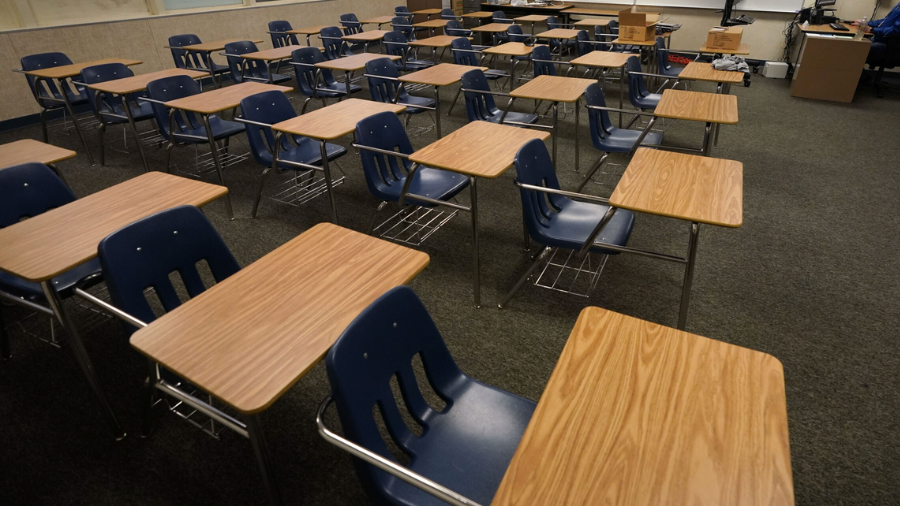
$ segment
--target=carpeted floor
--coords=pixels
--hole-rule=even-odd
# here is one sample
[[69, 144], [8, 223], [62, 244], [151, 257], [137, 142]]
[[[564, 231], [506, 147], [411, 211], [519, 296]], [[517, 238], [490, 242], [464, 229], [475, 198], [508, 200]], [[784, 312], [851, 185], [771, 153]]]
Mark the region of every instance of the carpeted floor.
[[[852, 105], [790, 98], [789, 82], [754, 76], [751, 88], [733, 87], [740, 109], [740, 124], [723, 128], [715, 156], [744, 162], [744, 226], [738, 229], [702, 228], [688, 331], [772, 354], [784, 363], [795, 492], [798, 504], [895, 504], [900, 493], [900, 415], [900, 355], [897, 340], [900, 315], [898, 212], [897, 142], [898, 94], [877, 100], [870, 89], [861, 89]], [[150, 440], [139, 439], [139, 390], [146, 368], [115, 322], [106, 322], [83, 336], [99, 375], [129, 437], [114, 443], [71, 353], [18, 333], [13, 335], [13, 358], [0, 366], [0, 504], [261, 504], [265, 498], [249, 442], [227, 431], [218, 442], [165, 412], [158, 411], [158, 430]], [[412, 285], [431, 312], [461, 368], [478, 379], [538, 400], [580, 310], [591, 304], [666, 325], [675, 325], [683, 271], [679, 266], [634, 256], [611, 257], [595, 293], [588, 300], [526, 285], [505, 310], [495, 307], [530, 262], [522, 247], [521, 206], [512, 169], [498, 179], [480, 181], [483, 308], [472, 308], [469, 217], [461, 214], [425, 244], [431, 263]], [[329, 390], [321, 363], [265, 413], [264, 422], [285, 499], [288, 504], [345, 505], [368, 503], [347, 456], [320, 439], [315, 428], [315, 411]], [[252, 159], [225, 171], [237, 218], [228, 222], [221, 201], [204, 209], [242, 265], [247, 265], [315, 224], [330, 219], [324, 197], [297, 209], [264, 198], [258, 219], [250, 220], [249, 212], [261, 168]], [[84, 196], [141, 174], [139, 155], [109, 152], [106, 167], [90, 166], [83, 154], [59, 165], [78, 196]], [[358, 156], [352, 151], [340, 160], [348, 181], [335, 190], [341, 225], [364, 232], [377, 203], [366, 188]], [[686, 250], [688, 225], [681, 221], [638, 215], [631, 244], [681, 254]], [[571, 109], [562, 122], [558, 171], [564, 189], [575, 189], [573, 119]], [[676, 121], [666, 133], [666, 143], [698, 146], [702, 125]], [[41, 138], [38, 126], [0, 134], [0, 144], [22, 138]], [[596, 158], [582, 117], [582, 168]], [[50, 142], [81, 152], [77, 137], [53, 131]], [[464, 108], [458, 105], [443, 124], [447, 133], [465, 123]], [[164, 151], [149, 150], [151, 169], [162, 170]], [[180, 166], [191, 164], [193, 148], [175, 151]], [[435, 139], [432, 131], [412, 139], [420, 148]], [[608, 195], [611, 189], [589, 184], [589, 192]], [[450, 86], [441, 92], [447, 105], [457, 90]], [[5, 307], [8, 321], [25, 313]], [[709, 85], [695, 84], [693, 90], [712, 91]], [[91, 134], [88, 141], [97, 153], [97, 139]], [[422, 114], [412, 124], [430, 124]]]

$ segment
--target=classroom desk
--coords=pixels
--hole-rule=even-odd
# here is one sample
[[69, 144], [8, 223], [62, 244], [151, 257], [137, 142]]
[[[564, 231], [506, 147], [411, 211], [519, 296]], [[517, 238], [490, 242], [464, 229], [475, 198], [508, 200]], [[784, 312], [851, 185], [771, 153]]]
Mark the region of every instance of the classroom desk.
[[513, 24], [499, 23], [490, 23], [471, 28], [472, 32], [480, 33], [490, 33], [492, 38], [491, 45], [496, 45], [496, 34], [501, 33], [506, 33], [508, 29]]
[[510, 56], [510, 90], [515, 89], [515, 67], [518, 61], [515, 57], [526, 56], [531, 55], [534, 46], [528, 46], [521, 42], [509, 42], [484, 49], [481, 53], [491, 55], [490, 65], [498, 55], [503, 56]]
[[545, 22], [548, 16], [544, 15], [533, 15], [528, 15], [514, 18], [514, 22], [523, 23], [527, 22], [531, 23], [531, 35], [534, 36], [535, 32], [535, 22]]
[[697, 61], [688, 63], [677, 77], [680, 80], [691, 80], [711, 82], [717, 83], [717, 93], [723, 93], [728, 94], [731, 84], [739, 84], [743, 82], [744, 76], [744, 72], [730, 71], [724, 71], [716, 70], [710, 63], [696, 62]]
[[[292, 91], [291, 87], [254, 82], [245, 82], [231, 86], [173, 100], [165, 103], [165, 107], [191, 112], [200, 115], [206, 132], [211, 153], [221, 186], [226, 186], [216, 143], [209, 122], [209, 116], [222, 111], [236, 108], [244, 98], [267, 91], [276, 90], [286, 93]], [[229, 220], [233, 220], [234, 216], [230, 198], [226, 193], [225, 200], [227, 213]], [[170, 115], [171, 123], [169, 132], [176, 133], [175, 115]]]
[[499, 10], [507, 14], [543, 14], [545, 18], [549, 16], [557, 14], [573, 7], [573, 5], [564, 3], [556, 5], [545, 5], [541, 6], [533, 5], [524, 5], [516, 6], [508, 4], [499, 5], [501, 4], [480, 3], [480, 10], [491, 12]]
[[[806, 27], [799, 23], [794, 23], [800, 30], [802, 36], [799, 51], [797, 52], [798, 58], [802, 55], [807, 39], [807, 35], [812, 34], [837, 35], [853, 37], [856, 33], [856, 28], [851, 26], [850, 23], [840, 23], [849, 29], [846, 31], [834, 30], [829, 24], [817, 25], [810, 25]], [[865, 34], [866, 39], [874, 34], [870, 32]]]
[[432, 86], [434, 90], [436, 130], [437, 138], [441, 138], [442, 134], [441, 125], [440, 103], [439, 88], [442, 86], [446, 86], [457, 83], [461, 80], [462, 75], [474, 69], [488, 70], [488, 67], [476, 67], [446, 63], [443, 63], [421, 70], [406, 74], [399, 77], [399, 81], [406, 83], [420, 84]]
[[856, 40], [848, 37], [830, 37], [826, 35], [811, 34], [804, 37], [804, 44], [794, 69], [791, 85], [791, 96], [848, 103], [852, 102], [859, 84], [859, 80], [862, 73], [872, 45], [871, 41], [867, 39]]
[[412, 14], [417, 15], [425, 15], [430, 22], [431, 16], [435, 14], [440, 14], [443, 9], [432, 8], [430, 9], [426, 9], [414, 11], [413, 10]]
[[438, 62], [437, 49], [440, 48], [448, 48], [452, 43], [452, 41], [461, 37], [443, 35], [428, 38], [410, 41], [408, 42], [409, 46], [416, 47], [428, 47], [432, 48], [433, 62], [436, 66]]
[[[332, 70], [336, 70], [344, 72], [347, 97], [351, 89], [351, 73], [365, 68], [366, 64], [370, 61], [382, 58], [387, 58], [393, 61], [401, 59], [401, 56], [391, 55], [363, 53], [350, 56], [348, 56], [332, 60], [325, 60], [314, 65], [317, 67]], [[319, 83], [319, 79], [317, 74], [315, 83]]]
[[[69, 85], [64, 81], [80, 75], [82, 69], [93, 66], [110, 63], [121, 63], [127, 66], [132, 66], [144, 63], [139, 60], [116, 58], [106, 58], [81, 63], [65, 65], [23, 72], [36, 78], [35, 90], [42, 86], [40, 80], [56, 81], [60, 90]], [[63, 102], [72, 119], [75, 129], [84, 148], [89, 161], [93, 166], [94, 160], [86, 142], [78, 119], [69, 98], [68, 93], [61, 93], [62, 99], [58, 99], [50, 95], [42, 95], [39, 100], [55, 102]]]
[[[278, 150], [283, 134], [292, 134], [311, 138], [319, 141], [322, 161], [322, 168], [330, 203], [332, 220], [337, 225], [338, 220], [333, 191], [333, 186], [328, 159], [326, 155], [326, 142], [354, 132], [358, 122], [367, 117], [380, 112], [389, 111], [399, 114], [405, 110], [405, 106], [352, 98], [348, 99], [284, 121], [273, 125], [272, 129], [276, 132], [275, 141], [276, 150], [273, 155], [273, 166], [277, 166], [278, 156]], [[251, 216], [255, 217], [259, 202], [259, 199], [254, 204]]]
[[308, 47], [310, 44], [310, 36], [315, 34], [319, 34], [321, 30], [330, 26], [331, 25], [323, 25], [317, 26], [306, 27], [284, 31], [288, 34], [301, 35], [305, 35]]
[[585, 19], [579, 20], [572, 24], [577, 27], [588, 27], [601, 26], [605, 27], [608, 26], [611, 20], [607, 19], [589, 18]]
[[[200, 79], [208, 74], [204, 71], [175, 68], [114, 80], [97, 83], [87, 86], [90, 88], [119, 98], [122, 108], [125, 112], [125, 118], [109, 111], [104, 113], [100, 117], [107, 116], [127, 120], [130, 129], [140, 155], [145, 172], [149, 172], [149, 168], [133, 116], [131, 108], [126, 101], [129, 94], [145, 91], [150, 82], [155, 80], [178, 75], [185, 75], [194, 79]], [[97, 102], [95, 106], [97, 110], [104, 110], [100, 101], [102, 97], [98, 92], [96, 98]]]
[[[511, 99], [500, 121], [502, 123], [506, 115], [511, 109], [515, 101], [520, 98], [541, 101], [549, 101], [553, 103], [553, 125], [549, 128], [553, 131], [552, 147], [553, 163], [557, 161], [557, 139], [559, 134], [558, 121], [558, 103], [573, 103], [575, 111], [575, 170], [579, 170], [579, 158], [580, 154], [579, 143], [579, 100], [583, 95], [586, 88], [597, 80], [563, 77], [559, 76], [541, 75], [510, 92]], [[530, 127], [542, 127], [538, 125], [526, 125]]]
[[[629, 57], [634, 55], [627, 53], [620, 53], [616, 52], [595, 50], [585, 55], [575, 58], [569, 62], [573, 65], [594, 68], [616, 68], [621, 69], [620, 73], [619, 94], [619, 109], [623, 108], [626, 85], [626, 75], [625, 66]], [[623, 120], [621, 112], [619, 115], [619, 127], [622, 127]]]
[[667, 89], [663, 91], [662, 96], [650, 120], [635, 144], [629, 155], [633, 155], [658, 118], [663, 118], [705, 122], [706, 126], [701, 147], [698, 151], [705, 156], [709, 156], [713, 139], [712, 130], [714, 125], [727, 124], [736, 124], [738, 120], [737, 97], [730, 95]]
[[524, 128], [520, 128], [480, 121], [476, 121], [467, 124], [443, 138], [413, 153], [409, 158], [414, 164], [408, 177], [412, 177], [413, 173], [420, 165], [452, 171], [468, 176], [470, 185], [470, 206], [466, 207], [457, 203], [439, 201], [425, 196], [409, 194], [405, 197], [438, 205], [444, 205], [471, 213], [472, 219], [473, 249], [473, 275], [474, 307], [481, 307], [480, 291], [479, 236], [478, 229], [477, 180], [480, 177], [491, 179], [499, 177], [513, 164], [515, 155], [522, 146], [533, 139], [545, 140], [550, 133]]
[[31, 139], [23, 139], [4, 144], [0, 144], [0, 170], [17, 165], [25, 163], [34, 162], [42, 163], [49, 166], [55, 172], [62, 177], [52, 164], [75, 157], [77, 152]]
[[[219, 88], [221, 83], [217, 81], [213, 67], [212, 53], [218, 51], [224, 50], [225, 45], [232, 42], [237, 42], [249, 40], [255, 44], [264, 42], [259, 39], [244, 39], [236, 38], [234, 39], [227, 39], [216, 41], [185, 46], [179, 48], [187, 51], [205, 53], [206, 59], [209, 67], [208, 72], [215, 88]], [[171, 49], [171, 46], [164, 47]]]
[[379, 16], [377, 17], [371, 18], [361, 21], [360, 20], [360, 24], [377, 24], [380, 31], [382, 25], [391, 23], [394, 16]]
[[[326, 223], [315, 226], [133, 334], [130, 341], [135, 349], [241, 413], [245, 423], [234, 428], [251, 441], [270, 500], [274, 504], [281, 504], [281, 495], [274, 476], [259, 419], [262, 412], [268, 408], [320, 361], [354, 318], [377, 298], [393, 287], [408, 283], [428, 265], [429, 257], [425, 253]], [[170, 394], [175, 387], [156, 376], [155, 388]], [[202, 400], [193, 398], [194, 402], [205, 404]]]
[[449, 21], [449, 20], [440, 19], [432, 20], [429, 19], [428, 21], [416, 23], [411, 26], [418, 28], [429, 28], [429, 33], [433, 38], [436, 34], [436, 28], [444, 28]]
[[116, 440], [126, 436], [111, 408], [78, 332], [53, 284], [52, 279], [96, 257], [99, 242], [108, 235], [126, 225], [160, 211], [180, 205], [202, 206], [226, 194], [227, 188], [158, 172], [150, 172], [7, 227], [0, 230], [0, 270], [34, 283], [40, 284], [52, 312], [66, 331], [69, 346], [102, 408], [103, 413]]
[[389, 31], [380, 30], [380, 29], [378, 30], [371, 30], [342, 36], [342, 40], [350, 42], [360, 43], [364, 43], [364, 53], [367, 52], [368, 45], [372, 42], [381, 41]]
[[569, 9], [566, 9], [565, 14], [567, 16], [578, 15], [601, 16], [614, 17], [618, 17], [619, 11], [615, 10], [602, 9], [598, 9], [582, 8], [574, 7]]
[[730, 505], [763, 506], [794, 504], [783, 364], [770, 355], [658, 325], [597, 307], [587, 307], [581, 312], [490, 506], [587, 505], [681, 505], [708, 506]]
[[[273, 78], [275, 73], [277, 73], [280, 67], [281, 61], [292, 58], [293, 51], [303, 48], [308, 46], [292, 45], [279, 47], [240, 55], [239, 56], [246, 60], [253, 60], [264, 61], [268, 69], [270, 62], [277, 62], [276, 66], [274, 70], [269, 69], [268, 73], [269, 77], [269, 84], [273, 84]], [[244, 67], [242, 65], [241, 69], [243, 78]]]

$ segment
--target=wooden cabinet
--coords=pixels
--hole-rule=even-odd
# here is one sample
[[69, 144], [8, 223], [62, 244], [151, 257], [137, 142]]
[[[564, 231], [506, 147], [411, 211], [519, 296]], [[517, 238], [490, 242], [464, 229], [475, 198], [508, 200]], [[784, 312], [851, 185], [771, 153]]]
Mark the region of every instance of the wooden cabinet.
[[852, 102], [871, 44], [868, 40], [857, 40], [850, 38], [824, 36], [808, 33], [792, 82], [791, 91], [792, 96], [797, 97], [844, 102]]

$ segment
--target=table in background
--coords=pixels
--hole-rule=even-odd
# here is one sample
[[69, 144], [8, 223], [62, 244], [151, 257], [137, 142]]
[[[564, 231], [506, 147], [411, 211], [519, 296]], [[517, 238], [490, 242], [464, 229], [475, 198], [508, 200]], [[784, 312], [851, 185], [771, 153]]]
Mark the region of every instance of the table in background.
[[202, 206], [226, 194], [227, 188], [158, 172], [150, 172], [15, 224], [0, 230], [0, 270], [31, 282], [40, 284], [52, 312], [66, 331], [69, 346], [94, 393], [99, 400], [105, 417], [116, 440], [125, 437], [125, 433], [119, 424], [108, 402], [91, 360], [72, 320], [52, 282], [54, 278], [95, 258], [100, 241], [122, 227], [155, 213], [180, 205]]
[[310, 44], [310, 36], [312, 35], [319, 34], [322, 29], [330, 27], [328, 25], [324, 25], [318, 26], [305, 27], [297, 29], [288, 30], [283, 33], [298, 35], [305, 35], [308, 47]]
[[568, 47], [566, 43], [561, 42], [563, 41], [575, 40], [580, 30], [564, 28], [556, 28], [536, 34], [535, 37], [539, 39], [554, 39], [560, 41], [558, 45], [559, 57], [562, 58], [562, 49]]
[[518, 61], [515, 57], [522, 56], [527, 56], [532, 53], [534, 46], [528, 46], [521, 42], [508, 42], [502, 44], [484, 49], [481, 53], [491, 55], [491, 60], [489, 66], [496, 56], [510, 56], [510, 61], [511, 65], [509, 73], [510, 85], [510, 90], [515, 89], [515, 67]]
[[[476, 11], [468, 13], [462, 15], [461, 18], [468, 19], [474, 19], [478, 21], [478, 26], [482, 26], [485, 24], [485, 20], [489, 20], [492, 19], [492, 12], [484, 11]], [[484, 44], [483, 37], [479, 35], [478, 43], [482, 45]]]
[[472, 70], [477, 69], [484, 71], [488, 70], [487, 67], [476, 67], [446, 63], [442, 63], [431, 67], [403, 75], [399, 79], [400, 82], [428, 85], [433, 87], [435, 104], [435, 117], [437, 138], [441, 138], [442, 134], [441, 125], [440, 104], [439, 87], [446, 86], [459, 82], [463, 74]]
[[380, 31], [382, 24], [390, 24], [394, 16], [377, 16], [379, 17], [370, 18], [359, 22], [361, 25], [368, 24], [377, 24]]
[[444, 49], [450, 46], [455, 39], [460, 38], [456, 36], [441, 35], [428, 38], [410, 41], [408, 44], [412, 47], [428, 47], [432, 48], [433, 63], [436, 65], [438, 61], [437, 49], [440, 48]]
[[591, 27], [598, 26], [607, 27], [611, 20], [607, 19], [588, 18], [586, 19], [579, 20], [572, 24], [577, 27]]
[[[246, 423], [246, 435], [251, 441], [272, 504], [281, 504], [280, 491], [275, 480], [259, 419], [260, 415], [321, 360], [354, 318], [386, 291], [409, 282], [428, 265], [429, 257], [424, 253], [330, 224], [319, 224], [283, 245], [133, 334], [130, 340], [132, 346], [149, 358], [241, 413]], [[158, 388], [168, 392], [161, 380]]]
[[479, 239], [478, 229], [477, 180], [480, 177], [491, 179], [499, 177], [513, 164], [515, 155], [522, 146], [533, 139], [545, 140], [550, 133], [524, 128], [520, 128], [481, 121], [474, 121], [453, 132], [447, 136], [413, 153], [409, 158], [414, 164], [451, 171], [468, 176], [470, 185], [470, 206], [440, 201], [425, 196], [409, 195], [410, 199], [452, 207], [456, 209], [470, 212], [472, 217], [473, 251], [473, 274], [474, 304], [476, 308], [481, 306], [480, 292]]
[[531, 35], [534, 36], [535, 34], [535, 22], [546, 22], [547, 15], [533, 15], [528, 15], [514, 18], [514, 22], [521, 23], [529, 22], [531, 25]]
[[414, 11], [410, 12], [414, 15], [426, 15], [427, 20], [431, 20], [431, 16], [435, 14], [440, 14], [443, 9], [432, 8], [426, 9]]
[[389, 31], [380, 30], [380, 29], [378, 30], [370, 30], [342, 36], [342, 40], [354, 43], [364, 43], [364, 53], [367, 52], [368, 45], [372, 42], [381, 41]]
[[[399, 114], [405, 110], [405, 106], [351, 98], [284, 121], [272, 126], [276, 134], [274, 143], [276, 147], [280, 144], [283, 134], [297, 135], [319, 140], [323, 172], [330, 203], [332, 221], [337, 224], [338, 220], [331, 176], [326, 148], [326, 142], [354, 132], [358, 122], [367, 117], [380, 112], [389, 111]], [[274, 162], [273, 166], [277, 166], [278, 155], [277, 150], [273, 155]], [[256, 208], [252, 212], [255, 216]]]
[[496, 45], [496, 34], [501, 33], [506, 33], [508, 29], [513, 24], [499, 23], [490, 23], [471, 28], [472, 32], [477, 33], [489, 33], [491, 36], [491, 45]]
[[196, 44], [178, 47], [164, 46], [170, 49], [180, 49], [192, 52], [204, 53], [208, 67], [207, 71], [209, 74], [215, 88], [219, 88], [221, 84], [216, 78], [214, 69], [215, 65], [212, 59], [212, 53], [218, 51], [224, 50], [225, 45], [229, 43], [248, 40], [256, 44], [264, 42], [258, 39], [244, 39], [237, 38], [233, 39], [227, 39], [205, 43]]
[[[629, 53], [620, 53], [616, 52], [595, 50], [587, 54], [571, 60], [570, 63], [577, 66], [584, 66], [594, 68], [616, 68], [620, 69], [619, 95], [619, 109], [622, 110], [624, 103], [624, 95], [626, 87], [626, 75], [625, 66], [629, 57], [634, 56]], [[619, 127], [622, 127], [623, 120], [622, 113], [619, 113]]]
[[20, 164], [32, 162], [43, 163], [52, 169], [64, 182], [66, 181], [55, 164], [74, 157], [78, 154], [74, 151], [31, 139], [23, 139], [0, 145], [0, 170]]
[[423, 22], [416, 23], [412, 25], [415, 28], [428, 28], [431, 37], [436, 36], [436, 28], [444, 28], [449, 21], [450, 20], [438, 19], [435, 20], [430, 20]]
[[[246, 60], [256, 60], [265, 62], [266, 67], [268, 71], [268, 80], [269, 84], [273, 84], [274, 74], [279, 71], [281, 62], [287, 59], [291, 59], [293, 51], [307, 47], [308, 46], [290, 45], [249, 53], [245, 53], [238, 56]], [[277, 62], [274, 71], [271, 67], [271, 62]], [[244, 66], [241, 66], [242, 77], [243, 79]]]
[[644, 505], [685, 504], [700, 506], [739, 505], [765, 506], [794, 504], [783, 365], [770, 355], [665, 327], [596, 307], [587, 307], [581, 312], [493, 500], [491, 506], [585, 505], [592, 504]]
[[[336, 70], [344, 72], [346, 91], [349, 98], [351, 86], [351, 73], [365, 68], [366, 64], [370, 61], [382, 58], [387, 58], [393, 61], [401, 59], [401, 57], [395, 55], [377, 54], [364, 53], [320, 62], [315, 64], [316, 67], [332, 70]], [[318, 85], [319, 78], [317, 73], [315, 84]]]

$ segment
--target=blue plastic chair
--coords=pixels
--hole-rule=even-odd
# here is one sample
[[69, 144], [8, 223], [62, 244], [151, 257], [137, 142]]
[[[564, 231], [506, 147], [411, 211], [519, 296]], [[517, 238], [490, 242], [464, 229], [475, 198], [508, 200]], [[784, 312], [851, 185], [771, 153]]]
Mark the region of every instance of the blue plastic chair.
[[415, 40], [414, 35], [414, 29], [408, 18], [404, 16], [396, 16], [391, 20], [391, 24], [393, 31], [398, 32], [404, 35], [407, 40]]
[[556, 65], [552, 61], [552, 55], [549, 47], [542, 45], [536, 45], [532, 50], [531, 59], [532, 57], [533, 71], [535, 77], [544, 75], [557, 76]]
[[[470, 122], [475, 121], [486, 121], [498, 124], [504, 113], [496, 105], [492, 94], [488, 93], [490, 89], [486, 76], [481, 69], [474, 69], [462, 75], [461, 82], [461, 89], [465, 90], [464, 93], [467, 116]], [[533, 114], [514, 112], [508, 112], [503, 122], [533, 124], [537, 122], [538, 116]], [[520, 126], [514, 124], [511, 126]]]
[[[326, 358], [326, 370], [345, 439], [329, 431], [320, 420], [332, 399], [328, 398], [319, 410], [319, 433], [350, 452], [344, 441], [349, 440], [396, 464], [373, 416], [374, 406], [387, 429], [390, 439], [409, 459], [408, 469], [483, 505], [490, 504], [536, 407], [534, 402], [476, 380], [466, 375], [458, 368], [424, 305], [410, 288], [402, 286], [391, 290], [379, 298], [355, 319], [330, 350]], [[446, 505], [446, 503], [361, 460], [353, 459], [357, 474], [371, 498], [379, 504], [430, 506]], [[418, 354], [427, 375], [418, 381], [429, 386], [446, 405], [441, 409], [431, 407], [420, 389], [411, 363]], [[395, 376], [403, 398], [402, 404], [396, 401], [390, 384]], [[421, 431], [418, 435], [412, 432], [404, 421], [404, 410]]]
[[[482, 64], [485, 56], [478, 57], [481, 53], [474, 48], [469, 40], [464, 37], [460, 37], [451, 41], [451, 51], [453, 56], [454, 64], [458, 65], [475, 66], [487, 66]], [[506, 72], [494, 69], [489, 69], [485, 74], [487, 78], [493, 80], [508, 77]]]
[[[49, 142], [46, 115], [47, 111], [58, 109], [65, 109], [63, 92], [73, 106], [85, 104], [90, 100], [84, 87], [75, 85], [70, 80], [66, 80], [62, 90], [57, 85], [55, 80], [51, 79], [40, 78], [25, 74], [26, 79], [34, 97], [41, 109], [40, 117], [44, 142]], [[59, 52], [53, 52], [30, 55], [20, 59], [22, 71], [31, 71], [72, 64], [71, 60], [64, 54]]]
[[398, 79], [400, 75], [395, 64], [387, 58], [379, 58], [368, 62], [365, 67], [371, 99], [377, 102], [402, 104], [406, 105], [407, 125], [412, 115], [422, 113], [435, 107], [435, 99], [415, 96], [408, 94], [405, 87]]
[[[504, 12], [499, 10], [492, 13], [492, 23], [508, 24], [512, 24], [515, 22], [507, 16]], [[492, 34], [493, 40], [495, 44], [509, 42], [509, 35], [505, 32], [493, 32]]]
[[[625, 246], [633, 229], [634, 215], [626, 210], [618, 209], [598, 232], [598, 227], [604, 220], [610, 208], [606, 199], [580, 194], [583, 199], [593, 200], [597, 202], [581, 202], [551, 191], [561, 190], [550, 155], [543, 141], [535, 139], [525, 144], [517, 153], [514, 161], [523, 209], [524, 224], [530, 238], [543, 247], [536, 260], [501, 303], [503, 308], [538, 267], [546, 261], [551, 248], [557, 248], [604, 255], [614, 255], [618, 252], [603, 248], [602, 244]], [[544, 188], [548, 191], [525, 188], [521, 184]]]
[[332, 60], [347, 56], [351, 56], [354, 54], [351, 49], [350, 45], [346, 42], [342, 40], [343, 33], [340, 28], [334, 26], [323, 28], [320, 32], [319, 37], [323, 43], [325, 56], [327, 60]]
[[665, 45], [665, 39], [662, 37], [657, 37], [656, 42], [656, 56], [658, 68], [658, 74], [677, 78], [683, 68], [678, 67], [673, 67], [669, 59], [669, 52]]
[[631, 56], [626, 60], [625, 71], [627, 72], [628, 84], [628, 97], [633, 106], [640, 110], [655, 109], [661, 98], [661, 94], [651, 93], [645, 88], [644, 76], [639, 74], [634, 74], [634, 72], [640, 73], [643, 72], [640, 60], [637, 56]]
[[[172, 118], [172, 123], [169, 115], [170, 109], [162, 104], [169, 101], [201, 93], [200, 87], [192, 78], [182, 75], [151, 81], [147, 87], [147, 97], [152, 100], [152, 106], [159, 133], [169, 142], [166, 148], [167, 152], [166, 171], [170, 170], [172, 148], [177, 145], [200, 144], [208, 144], [207, 130], [202, 121], [192, 112], [175, 109]], [[208, 117], [211, 133], [214, 140], [223, 140], [227, 149], [230, 137], [241, 133], [245, 130], [241, 124], [231, 121], [224, 120], [213, 114]], [[171, 126], [174, 122], [174, 132]]]
[[343, 27], [343, 31], [345, 35], [349, 35], [363, 32], [362, 26], [358, 19], [356, 15], [352, 13], [345, 14], [340, 14], [340, 22]]
[[[270, 82], [270, 70], [266, 62], [261, 60], [250, 60], [244, 59], [241, 55], [258, 51], [256, 44], [251, 41], [238, 41], [225, 44], [224, 48], [230, 72], [231, 79], [235, 83], [241, 83], [245, 81], [253, 81], [266, 83]], [[272, 73], [272, 78], [271, 83], [277, 84], [291, 80], [291, 76], [278, 73]]]
[[[11, 226], [26, 218], [37, 216], [49, 210], [63, 206], [76, 200], [74, 194], [58, 176], [45, 164], [31, 162], [10, 167], [0, 170], [0, 228]], [[21, 300], [46, 306], [46, 300], [40, 285], [0, 271], [0, 291], [6, 295], [1, 300], [12, 301]], [[51, 280], [53, 286], [63, 299], [70, 297], [78, 283], [91, 276], [94, 283], [99, 282], [100, 263], [95, 259], [67, 271]], [[10, 348], [5, 326], [0, 323], [0, 361], [10, 358]]]
[[[583, 181], [576, 191], [580, 192], [585, 185], [601, 167], [610, 153], [627, 153], [631, 151], [641, 134], [642, 131], [619, 128], [614, 125], [609, 116], [609, 111], [591, 108], [595, 107], [607, 107], [603, 91], [599, 84], [595, 82], [589, 85], [584, 92], [589, 120], [591, 141], [594, 147], [604, 154], [586, 174]], [[647, 133], [643, 144], [658, 145], [662, 143], [663, 137], [661, 133]]]
[[397, 16], [405, 17], [408, 24], [412, 25], [414, 16], [411, 12], [406, 5], [401, 5], [394, 8], [394, 15]]
[[[549, 43], [551, 50], [556, 50], [561, 58], [563, 50], [568, 51], [575, 47], [575, 41], [568, 39], [549, 39]], [[546, 23], [549, 30], [566, 28], [570, 25], [565, 25], [559, 22], [558, 18], [555, 16], [547, 16]]]
[[176, 68], [184, 68], [202, 71], [210, 73], [215, 87], [219, 84], [215, 79], [217, 76], [221, 80], [221, 75], [229, 73], [229, 67], [226, 65], [221, 65], [213, 62], [205, 52], [189, 51], [180, 48], [184, 46], [188, 46], [202, 43], [200, 38], [193, 34], [182, 34], [169, 37], [168, 43]]
[[[112, 97], [105, 93], [86, 88], [94, 115], [100, 123], [98, 130], [100, 145], [100, 166], [105, 165], [105, 150], [104, 135], [108, 125], [127, 124], [128, 119], [120, 97]], [[81, 72], [81, 82], [90, 85], [133, 76], [134, 74], [128, 67], [121, 63], [110, 63], [83, 68]], [[154, 119], [151, 103], [146, 102], [138, 102], [137, 98], [143, 94], [141, 93], [126, 95], [125, 101], [135, 123]], [[141, 142], [136, 131], [134, 131], [135, 142]]]
[[465, 29], [460, 21], [454, 18], [449, 21], [444, 27], [444, 31], [446, 35], [456, 37], [469, 37], [473, 35], [473, 30]]
[[277, 20], [268, 23], [268, 30], [271, 37], [273, 48], [277, 48], [294, 45], [300, 45], [296, 36], [297, 35], [284, 33], [293, 29], [291, 23], [285, 20]]
[[[311, 172], [311, 168], [295, 165], [321, 166], [322, 162], [320, 143], [305, 137], [287, 134], [281, 136], [280, 143], [276, 146], [275, 134], [270, 126], [298, 116], [286, 95], [282, 91], [273, 90], [260, 93], [243, 99], [240, 104], [247, 136], [254, 159], [265, 168], [261, 176], [251, 215], [252, 219], [256, 216], [266, 177], [273, 168], [273, 153], [277, 153], [279, 161], [278, 170], [290, 170], [305, 174]], [[330, 162], [342, 156], [348, 152], [343, 146], [326, 142], [326, 155]]]
[[[307, 97], [301, 110], [301, 114], [305, 113], [306, 108], [310, 100], [314, 98], [321, 98], [323, 106], [327, 105], [326, 98], [342, 98], [347, 96], [347, 87], [345, 83], [338, 83], [329, 69], [315, 67], [316, 64], [326, 61], [325, 57], [317, 47], [305, 47], [293, 51], [291, 64], [294, 68], [298, 90]], [[361, 87], [351, 83], [350, 88], [350, 94], [360, 91]], [[319, 79], [316, 84], [316, 76], [318, 72]]]
[[422, 60], [415, 58], [415, 50], [408, 43], [406, 36], [401, 31], [392, 31], [386, 33], [382, 41], [384, 49], [387, 54], [402, 57], [394, 62], [399, 70], [412, 72], [433, 66], [433, 61]]
[[442, 9], [440, 13], [441, 19], [448, 20], [458, 20], [459, 18], [456, 14], [453, 9], [445, 8], [446, 9]]

